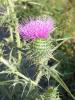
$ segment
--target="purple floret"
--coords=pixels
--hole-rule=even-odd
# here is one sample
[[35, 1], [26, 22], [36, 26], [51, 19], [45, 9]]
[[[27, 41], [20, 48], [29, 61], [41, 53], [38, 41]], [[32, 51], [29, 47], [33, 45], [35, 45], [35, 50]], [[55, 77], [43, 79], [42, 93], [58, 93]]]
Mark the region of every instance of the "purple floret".
[[52, 33], [53, 32], [55, 28], [55, 24], [53, 19], [52, 18], [48, 18], [44, 19], [45, 18], [41, 19], [43, 18], [39, 19], [32, 20], [32, 19], [27, 23], [23, 24], [25, 23], [19, 25], [18, 30], [22, 38], [26, 40], [29, 40], [38, 39], [36, 38], [41, 39], [47, 39], [49, 35], [49, 33]]

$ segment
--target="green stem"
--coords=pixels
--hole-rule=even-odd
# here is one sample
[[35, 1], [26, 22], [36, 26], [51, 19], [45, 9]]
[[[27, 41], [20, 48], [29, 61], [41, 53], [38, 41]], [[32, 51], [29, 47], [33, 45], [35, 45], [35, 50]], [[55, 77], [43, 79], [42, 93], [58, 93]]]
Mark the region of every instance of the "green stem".
[[[21, 45], [19, 33], [17, 32], [18, 20], [16, 16], [16, 13], [14, 9], [14, 2], [11, 0], [6, 0], [8, 1], [8, 5], [9, 5], [7, 10], [8, 10], [10, 16], [12, 13], [12, 17], [16, 20], [15, 21], [14, 25], [15, 23], [14, 27], [14, 31], [16, 34], [16, 39], [17, 47], [20, 48], [21, 48]], [[21, 53], [22, 52], [18, 51], [18, 63], [22, 62], [21, 61], [22, 55], [21, 57]], [[11, 25], [10, 27], [11, 37], [13, 39], [12, 33], [13, 35], [12, 31], [13, 27]]]
[[37, 76], [35, 81], [36, 83], [37, 84], [38, 84], [42, 76], [42, 71], [40, 70]]

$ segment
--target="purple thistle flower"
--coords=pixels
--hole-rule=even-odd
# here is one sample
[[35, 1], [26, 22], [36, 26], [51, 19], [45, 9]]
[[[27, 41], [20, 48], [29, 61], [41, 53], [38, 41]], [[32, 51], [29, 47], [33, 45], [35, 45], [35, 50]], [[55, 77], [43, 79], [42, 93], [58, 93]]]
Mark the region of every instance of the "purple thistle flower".
[[36, 20], [31, 19], [28, 23], [23, 23], [19, 25], [18, 30], [22, 38], [26, 40], [40, 39], [47, 39], [49, 35], [49, 33], [52, 33], [53, 32], [55, 28], [55, 24], [53, 19], [50, 17], [51, 18], [46, 18], [34, 19]]

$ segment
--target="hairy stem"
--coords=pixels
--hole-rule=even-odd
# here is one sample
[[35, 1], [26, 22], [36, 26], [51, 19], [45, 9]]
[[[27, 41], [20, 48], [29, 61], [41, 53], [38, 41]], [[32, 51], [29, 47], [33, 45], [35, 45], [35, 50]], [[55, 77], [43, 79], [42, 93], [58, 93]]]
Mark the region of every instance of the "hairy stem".
[[42, 71], [40, 70], [37, 76], [35, 81], [36, 83], [37, 84], [38, 84], [42, 76]]
[[[17, 43], [17, 46], [18, 48], [21, 48], [20, 36], [19, 36], [19, 33], [17, 32], [18, 20], [16, 16], [16, 13], [14, 9], [14, 2], [12, 0], [7, 0], [9, 6], [8, 6], [8, 9], [7, 9], [10, 16], [12, 14], [12, 17], [14, 19], [15, 23], [14, 23], [14, 31], [16, 33], [16, 43]], [[20, 63], [21, 62], [21, 58], [22, 58], [21, 53], [20, 51], [18, 51], [18, 63]], [[10, 32], [12, 32], [13, 27], [11, 25], [9, 29], [10, 29]], [[12, 35], [13, 33], [11, 33], [11, 38], [13, 39], [13, 35]], [[13, 21], [13, 20], [12, 21]]]

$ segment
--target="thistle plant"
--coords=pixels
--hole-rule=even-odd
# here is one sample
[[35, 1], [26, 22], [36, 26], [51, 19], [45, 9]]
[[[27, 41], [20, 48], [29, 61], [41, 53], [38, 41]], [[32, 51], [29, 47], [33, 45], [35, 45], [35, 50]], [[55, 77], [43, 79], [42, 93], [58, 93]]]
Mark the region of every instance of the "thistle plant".
[[[72, 97], [75, 100], [75, 98], [71, 93], [66, 84], [65, 84], [60, 76], [60, 74], [56, 69], [60, 62], [55, 59], [53, 55], [54, 51], [66, 41], [69, 39], [61, 39], [63, 41], [57, 45], [53, 45], [54, 41], [55, 43], [56, 41], [56, 39], [53, 39], [52, 36], [51, 36], [56, 28], [56, 26], [55, 22], [53, 18], [49, 16], [49, 17], [46, 16], [33, 19], [31, 17], [29, 21], [24, 21], [23, 23], [19, 23], [18, 21], [16, 9], [16, 5], [15, 7], [16, 2], [21, 2], [21, 0], [0, 0], [5, 6], [6, 4], [6, 11], [4, 15], [3, 17], [2, 15], [2, 19], [0, 24], [6, 23], [8, 28], [9, 28], [10, 33], [10, 37], [8, 45], [12, 42], [13, 45], [14, 43], [14, 48], [12, 44], [11, 51], [9, 54], [9, 55], [8, 59], [4, 58], [2, 50], [3, 45], [4, 44], [0, 42], [0, 64], [3, 64], [3, 68], [4, 67], [6, 68], [2, 71], [0, 71], [0, 75], [7, 75], [7, 76], [11, 75], [11, 79], [6, 80], [2, 81], [0, 81], [0, 85], [8, 85], [8, 83], [11, 83], [11, 87], [13, 87], [13, 91], [17, 84], [21, 84], [23, 86], [23, 90], [22, 95], [22, 97], [25, 91], [26, 91], [26, 87], [29, 88], [29, 93], [33, 88], [36, 89], [35, 87], [43, 88], [40, 85], [39, 87], [40, 78], [41, 80], [42, 76], [46, 76], [47, 79], [50, 80], [50, 77], [53, 77], [56, 81], [60, 83], [60, 84]], [[37, 69], [36, 76], [35, 80], [33, 80], [29, 77], [28, 77], [21, 72], [19, 68], [19, 71], [18, 69], [20, 66], [22, 60], [23, 60], [22, 56], [22, 52], [24, 56], [25, 54], [26, 59], [32, 63], [30, 64], [35, 64], [35, 66]], [[59, 95], [57, 89], [58, 88], [49, 88], [47, 92], [42, 95], [40, 95], [42, 100], [61, 100], [59, 99]], [[51, 58], [57, 62], [55, 65], [50, 66], [49, 67], [48, 62]], [[16, 49], [18, 49], [15, 56], [14, 57], [12, 53], [15, 46]], [[37, 4], [34, 2], [30, 2], [30, 4]], [[17, 58], [16, 60], [16, 56], [17, 54]], [[40, 100], [40, 99], [36, 99], [36, 100]], [[59, 40], [60, 42], [60, 39], [57, 40], [57, 41]], [[15, 36], [15, 40], [14, 37], [14, 35]], [[12, 98], [11, 95], [10, 98]], [[29, 100], [31, 98], [27, 99]], [[24, 1], [27, 2], [29, 1]], [[12, 33], [15, 33], [15, 35], [14, 34]], [[20, 39], [21, 36], [21, 41]], [[13, 80], [12, 78], [13, 75]], [[24, 43], [23, 41], [24, 39]], [[14, 42], [15, 41], [17, 42]], [[20, 50], [22, 51], [19, 51]]]
[[53, 18], [49, 17], [44, 17], [42, 18], [30, 19], [30, 21], [22, 23], [18, 26], [18, 31], [22, 39], [23, 37], [23, 40], [28, 41], [29, 41], [28, 44], [27, 48], [28, 46], [29, 48], [27, 49], [26, 47], [27, 51], [26, 53], [25, 51], [27, 59], [31, 60], [33, 64], [34, 63], [36, 65], [37, 69], [37, 73], [38, 73], [36, 77], [35, 83], [38, 84], [43, 75], [45, 75], [49, 81], [50, 77], [50, 76], [54, 77], [56, 81], [57, 80], [60, 83], [63, 88], [75, 99], [75, 97], [73, 96], [68, 88], [61, 78], [60, 79], [59, 73], [56, 69], [56, 66], [57, 68], [59, 62], [57, 62], [57, 64], [50, 67], [48, 66], [48, 62], [50, 59], [51, 58], [55, 60], [56, 60], [53, 56], [53, 52], [62, 44], [61, 42], [58, 46], [54, 47], [52, 43], [55, 42], [52, 39], [51, 35], [52, 33], [55, 29], [55, 20], [54, 22]]
[[[45, 92], [42, 96], [41, 94], [41, 98], [45, 98], [44, 99], [45, 100], [61, 100], [59, 96], [58, 87], [52, 88], [54, 87], [49, 87]], [[43, 99], [42, 99], [42, 100], [43, 100]]]
[[[36, 20], [32, 19], [28, 22], [26, 24], [24, 23], [19, 25], [18, 29], [20, 34], [23, 39], [27, 41], [32, 41], [28, 43], [30, 43], [30, 53], [31, 51], [30, 55], [26, 54], [34, 60], [34, 64], [36, 62], [38, 64], [42, 63], [43, 65], [41, 66], [44, 66], [44, 64], [46, 61], [46, 60], [48, 57], [50, 54], [50, 50], [49, 50], [51, 47], [52, 46], [50, 40], [49, 42], [50, 34], [48, 33], [52, 33], [55, 27], [54, 28], [55, 23], [54, 25], [54, 20], [51, 19], [53, 18], [47, 18], [43, 17], [45, 18], [40, 19], [42, 18], [34, 19]], [[46, 57], [46, 59], [45, 58], [43, 57]]]

